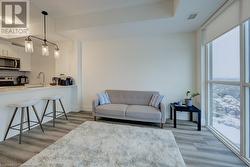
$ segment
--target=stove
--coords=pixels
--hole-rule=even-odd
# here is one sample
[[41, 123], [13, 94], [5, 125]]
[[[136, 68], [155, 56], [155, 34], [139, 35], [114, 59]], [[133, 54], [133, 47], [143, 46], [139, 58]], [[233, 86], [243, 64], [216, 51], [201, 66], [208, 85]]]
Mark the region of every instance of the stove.
[[9, 76], [0, 76], [0, 86], [14, 86], [15, 84], [15, 77]]

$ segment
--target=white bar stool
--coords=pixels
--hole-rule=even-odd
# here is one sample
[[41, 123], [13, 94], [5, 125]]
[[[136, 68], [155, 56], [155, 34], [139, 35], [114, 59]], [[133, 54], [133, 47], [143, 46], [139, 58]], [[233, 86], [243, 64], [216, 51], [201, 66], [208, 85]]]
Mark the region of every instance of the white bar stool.
[[[41, 122], [37, 113], [37, 111], [34, 105], [38, 103], [40, 101], [38, 100], [27, 100], [29, 101], [25, 101], [14, 104], [10, 104], [9, 107], [14, 107], [15, 109], [10, 122], [8, 126], [8, 128], [5, 134], [4, 139], [4, 141], [7, 137], [8, 133], [10, 129], [15, 130], [16, 130], [20, 131], [19, 138], [19, 144], [21, 144], [22, 134], [23, 130], [29, 129], [29, 131], [31, 127], [38, 125], [40, 125], [40, 127], [43, 133], [44, 133], [44, 131]], [[19, 108], [21, 109], [21, 120], [19, 124], [13, 125], [12, 124], [12, 123]], [[30, 121], [29, 108], [30, 107], [32, 107], [34, 112], [37, 119], [37, 122], [33, 121]], [[24, 122], [24, 113], [26, 107], [27, 119], [28, 120]], [[23, 124], [26, 124], [24, 123], [28, 123], [28, 127], [27, 128], [23, 128]], [[18, 129], [14, 127], [19, 126], [21, 127]], [[30, 125], [30, 123], [35, 123], [32, 125]]]
[[[61, 98], [60, 96], [52, 96], [54, 97], [50, 97], [44, 98], [44, 100], [48, 100], [47, 101], [44, 112], [43, 113], [42, 120], [40, 121], [43, 121], [44, 117], [52, 117], [53, 119], [53, 127], [55, 127], [55, 119], [60, 116], [64, 115], [66, 119], [67, 120], [68, 120], [65, 109], [62, 103]], [[46, 113], [48, 105], [51, 100], [53, 103], [53, 111], [49, 113]], [[57, 111], [56, 107], [56, 103], [57, 99], [59, 101], [62, 109], [62, 111]], [[49, 114], [53, 114], [52, 116]], [[58, 113], [60, 114], [57, 114]]]

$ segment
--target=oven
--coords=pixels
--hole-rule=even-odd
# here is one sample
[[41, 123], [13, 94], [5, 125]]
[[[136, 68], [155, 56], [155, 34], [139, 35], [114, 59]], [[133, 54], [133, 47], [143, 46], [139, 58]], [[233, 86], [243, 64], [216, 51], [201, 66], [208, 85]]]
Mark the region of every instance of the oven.
[[6, 70], [19, 70], [20, 68], [20, 59], [17, 58], [7, 57], [0, 56], [0, 71], [1, 69]]
[[0, 87], [7, 86], [14, 86], [15, 84], [15, 78], [11, 76], [0, 76]]

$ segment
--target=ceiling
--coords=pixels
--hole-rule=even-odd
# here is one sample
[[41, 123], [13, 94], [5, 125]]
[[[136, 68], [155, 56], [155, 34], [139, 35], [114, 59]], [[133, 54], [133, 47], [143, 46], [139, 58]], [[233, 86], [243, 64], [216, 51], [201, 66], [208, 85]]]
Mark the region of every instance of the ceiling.
[[[59, 0], [61, 1], [55, 0], [37, 0], [32, 2], [32, 3], [36, 4], [36, 6], [47, 11], [55, 18], [81, 14], [85, 14], [104, 11], [107, 10], [115, 9], [119, 8], [130, 7], [138, 5], [149, 4], [156, 3], [162, 0]], [[165, 0], [168, 1], [173, 1], [171, 0]]]
[[[62, 37], [81, 40], [86, 40], [107, 39], [121, 37], [126, 37], [140, 35], [151, 35], [167, 33], [186, 32], [191, 32], [197, 30], [211, 15], [215, 11], [227, 0], [69, 0], [63, 0], [57, 1], [53, 0], [37, 0], [32, 2], [32, 6], [36, 6], [37, 9], [45, 10], [49, 12], [49, 16], [54, 22], [54, 31]], [[187, 20], [187, 17], [193, 13], [198, 13], [198, 17], [193, 20]], [[40, 20], [41, 16], [37, 19], [33, 18], [33, 20]]]

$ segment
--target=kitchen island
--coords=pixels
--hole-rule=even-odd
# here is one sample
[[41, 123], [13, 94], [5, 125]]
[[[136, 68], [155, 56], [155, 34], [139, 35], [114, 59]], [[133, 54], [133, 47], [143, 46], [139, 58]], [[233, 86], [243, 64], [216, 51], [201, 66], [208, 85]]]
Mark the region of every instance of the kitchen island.
[[[33, 99], [40, 99], [39, 103], [35, 106], [37, 110], [40, 117], [41, 118], [43, 112], [46, 104], [45, 100], [43, 100], [43, 98], [57, 95], [62, 97], [62, 101], [64, 105], [66, 112], [77, 111], [77, 86], [74, 85], [70, 86], [44, 86], [34, 85], [31, 85], [27, 86], [23, 86], [1, 87], [0, 90], [0, 141], [3, 141], [4, 135], [6, 131], [11, 118], [14, 112], [14, 108], [8, 106], [11, 104]], [[18, 112], [12, 124], [16, 124], [20, 123], [20, 112]], [[18, 131], [10, 130], [9, 134], [7, 138], [11, 137], [18, 134], [19, 132]], [[31, 113], [30, 118], [32, 120], [36, 120], [34, 113], [30, 112]], [[45, 117], [43, 122], [47, 122], [53, 118]], [[52, 106], [50, 103], [47, 110], [51, 112], [52, 112]], [[57, 104], [57, 110], [61, 110], [61, 108], [59, 104]], [[28, 118], [24, 117], [25, 121]], [[28, 126], [24, 125], [24, 128]]]

